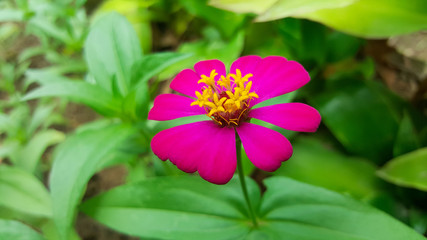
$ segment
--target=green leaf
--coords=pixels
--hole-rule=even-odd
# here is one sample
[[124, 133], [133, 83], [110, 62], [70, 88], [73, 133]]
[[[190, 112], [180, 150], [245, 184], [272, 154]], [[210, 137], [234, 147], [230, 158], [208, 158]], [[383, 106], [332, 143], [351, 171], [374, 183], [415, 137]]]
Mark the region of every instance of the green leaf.
[[42, 183], [32, 175], [20, 169], [4, 165], [0, 165], [0, 206], [25, 215], [30, 215], [36, 217], [48, 218], [52, 215], [51, 202], [48, 192]]
[[45, 68], [41, 69], [29, 69], [25, 72], [25, 76], [26, 78], [25, 83], [27, 86], [34, 82], [36, 82], [43, 85], [51, 83], [65, 81], [69, 81], [70, 79], [59, 74], [55, 72], [47, 70], [48, 69]]
[[345, 59], [352, 57], [357, 53], [362, 44], [362, 40], [358, 38], [339, 32], [333, 32], [328, 36], [327, 41], [327, 58], [328, 62], [338, 62]]
[[199, 61], [203, 60], [212, 59], [219, 59], [224, 62], [226, 66], [230, 66], [240, 55], [243, 48], [245, 38], [244, 37], [244, 33], [243, 31], [236, 33], [234, 37], [229, 41], [225, 41], [221, 39], [218, 32], [213, 28], [206, 28], [204, 31], [204, 39], [195, 42], [185, 43], [179, 46], [178, 52], [183, 53], [191, 54], [192, 56], [178, 63], [172, 65], [165, 70], [159, 77], [160, 79], [164, 79], [173, 77], [176, 73], [186, 68], [193, 68], [194, 64]]
[[183, 60], [191, 56], [190, 54], [170, 52], [163, 52], [161, 53], [157, 53], [143, 56], [140, 60], [137, 61], [133, 67], [132, 73], [134, 74], [131, 85], [133, 86], [137, 85], [138, 86], [145, 85], [148, 80], [158, 74], [165, 69], [171, 65]]
[[112, 11], [116, 11], [121, 14], [125, 16], [132, 25], [136, 32], [141, 43], [142, 51], [146, 53], [150, 52], [152, 47], [152, 30], [150, 20], [153, 13], [149, 7], [155, 3], [155, 1], [149, 1], [131, 0], [127, 1], [117, 0], [107, 0], [109, 1], [104, 1], [97, 8], [94, 13], [90, 14], [92, 18], [95, 19], [99, 16]]
[[427, 9], [425, 0], [409, 0], [405, 1], [395, 0], [359, 0], [346, 7], [329, 9], [323, 9], [318, 11], [301, 14], [299, 17], [303, 17], [320, 22], [326, 25], [341, 31], [361, 37], [372, 38], [386, 38], [392, 36], [410, 33], [425, 29], [427, 28]]
[[397, 134], [393, 149], [393, 156], [398, 156], [412, 151], [417, 149], [422, 146], [421, 145], [417, 135], [417, 132], [415, 128], [413, 123], [412, 123], [410, 115], [406, 112], [405, 112], [401, 121], [400, 124]]
[[136, 111], [136, 114], [142, 119], [146, 119], [148, 115], [149, 106], [150, 100], [151, 102], [149, 91], [147, 84], [148, 80], [173, 64], [177, 63], [191, 56], [191, 54], [176, 53], [170, 52], [166, 52], [162, 53], [157, 53], [143, 56], [140, 60], [136, 62], [132, 69], [132, 74], [133, 72], [131, 87], [134, 90], [129, 95], [133, 94], [133, 100], [135, 105], [132, 111]]
[[325, 1], [307, 0], [289, 0], [267, 1], [249, 1], [231, 0], [211, 0], [211, 5], [236, 12], [250, 12], [259, 14], [256, 21], [269, 21], [287, 17], [292, 17], [305, 18], [322, 23], [328, 26], [347, 33], [361, 37], [372, 38], [384, 38], [419, 31], [427, 28], [427, 8], [424, 0], [410, 0], [406, 1], [394, 0], [329, 0]]
[[34, 27], [40, 30], [44, 33], [51, 37], [56, 39], [66, 44], [71, 44], [72, 40], [65, 28], [61, 28], [55, 25], [52, 21], [47, 19], [48, 18], [35, 17], [30, 20], [28, 24], [32, 27]]
[[118, 187], [91, 199], [83, 203], [81, 208], [85, 213], [111, 228], [130, 235], [146, 238], [167, 239], [283, 239], [283, 235], [292, 240], [328, 240], [332, 239], [349, 240], [376, 240], [380, 239], [395, 240], [407, 239], [420, 240], [424, 238], [397, 220], [374, 208], [356, 201], [349, 197], [321, 188], [302, 183], [283, 177], [273, 177], [265, 180], [267, 190], [262, 198], [260, 204], [260, 192], [255, 182], [249, 181], [249, 194], [258, 216], [259, 226], [254, 228], [247, 214], [246, 206], [237, 178], [232, 179], [228, 184], [220, 186], [211, 184], [198, 178], [183, 176], [175, 177], [152, 178], [142, 182], [130, 184]]
[[288, 178], [280, 177], [273, 177], [265, 180], [267, 191], [265, 192], [259, 212], [262, 223], [257, 231], [250, 236], [265, 236], [265, 239], [280, 239], [284, 236], [289, 239], [296, 240], [328, 240], [332, 239], [349, 240], [376, 240], [380, 239], [395, 240], [409, 239], [414, 240], [426, 239], [402, 223], [386, 214], [374, 208], [356, 201], [349, 197], [321, 188], [302, 183]]
[[210, 0], [208, 5], [211, 5], [215, 7], [238, 13], [253, 13], [260, 14], [264, 12], [270, 8], [273, 4], [277, 2], [277, 0], [266, 0], [262, 1], [256, 0]]
[[293, 16], [298, 16], [302, 14], [308, 14], [314, 12], [318, 10], [329, 9], [339, 9], [343, 7], [347, 6], [355, 2], [357, 0], [325, 0], [321, 1], [311, 0], [279, 0], [266, 11], [259, 15], [256, 19], [256, 21], [269, 21], [283, 18]]
[[252, 0], [248, 1], [240, 0], [211, 0], [210, 5], [238, 13], [255, 13], [259, 15], [255, 20], [261, 22], [275, 20], [292, 16], [297, 16], [301, 14], [314, 12], [321, 9], [338, 8], [344, 7], [356, 1], [357, 0], [326, 0], [322, 1], [310, 0], [270, 0], [260, 1]]
[[15, 240], [44, 240], [44, 238], [38, 233], [34, 230], [28, 226], [21, 223], [21, 222], [10, 220], [6, 220], [0, 219], [0, 239]]
[[[378, 192], [377, 178], [375, 175], [376, 167], [372, 164], [360, 158], [345, 156], [336, 151], [332, 150], [317, 139], [309, 138], [300, 138], [293, 142], [294, 153], [291, 159], [275, 172], [275, 175], [287, 176], [303, 182], [327, 188], [336, 191], [344, 193], [350, 193], [351, 195], [360, 199], [365, 199], [373, 195]], [[332, 172], [335, 174], [330, 174]]]
[[83, 195], [87, 183], [93, 174], [108, 163], [111, 159], [109, 156], [117, 151], [117, 149], [121, 144], [129, 135], [131, 131], [129, 127], [122, 125], [111, 125], [107, 127], [96, 129], [90, 129], [78, 133], [70, 137], [58, 147], [55, 156], [50, 178], [50, 186], [53, 205], [53, 217], [59, 233], [62, 239], [66, 239], [69, 234], [78, 203]]
[[366, 82], [347, 76], [334, 81], [330, 79], [328, 90], [323, 92], [314, 98], [312, 103], [319, 111], [322, 116], [322, 121], [342, 144], [351, 152], [371, 159], [378, 163], [385, 161], [392, 156], [392, 150], [396, 133], [397, 133], [400, 107], [393, 103], [387, 96], [383, 86], [370, 84]]
[[92, 108], [101, 114], [108, 116], [112, 116], [116, 115], [121, 112], [121, 107], [118, 101], [114, 99], [112, 95], [103, 89], [96, 85], [91, 84], [87, 82], [79, 81], [59, 81], [44, 85], [32, 91], [23, 97], [23, 101], [44, 97], [55, 97], [53, 96], [69, 98], [74, 101], [82, 103]]
[[132, 67], [136, 61], [140, 59], [142, 54], [138, 38], [131, 24], [120, 14], [113, 12], [99, 18], [93, 26], [86, 40], [84, 49], [85, 51], [85, 58], [88, 65], [89, 71], [99, 85], [110, 93], [113, 93], [114, 86], [118, 86], [119, 95], [124, 96], [128, 93], [131, 81]]
[[65, 139], [65, 134], [61, 132], [51, 129], [50, 129], [40, 132], [33, 136], [29, 142], [18, 152], [15, 164], [19, 167], [29, 172], [30, 173], [34, 173], [36, 169], [38, 163], [39, 163], [43, 153], [45, 152], [46, 148], [52, 145], [59, 143]]
[[[265, 23], [250, 24], [246, 29], [245, 46], [243, 55], [258, 55], [262, 57], [265, 57], [273, 55], [278, 55], [290, 59], [300, 59], [298, 53], [302, 50], [301, 31], [301, 20], [288, 18], [275, 22], [275, 24]], [[277, 36], [270, 38], [262, 38], [258, 36]]]
[[30, 136], [40, 127], [41, 127], [51, 114], [55, 106], [52, 104], [50, 105], [38, 105], [34, 111], [29, 122], [27, 129], [27, 135]]
[[14, 9], [1, 9], [0, 12], [0, 22], [17, 21], [23, 21], [24, 17], [24, 12], [20, 11], [22, 10]]
[[6, 132], [11, 129], [9, 128], [13, 128], [15, 127], [16, 121], [14, 124], [14, 122], [7, 114], [0, 112], [0, 133]]
[[[228, 185], [215, 185], [194, 177], [183, 176], [179, 177], [171, 177], [153, 178], [142, 182], [121, 186], [85, 202], [81, 207], [84, 212], [98, 221], [114, 229], [134, 236], [165, 239], [242, 239], [250, 230], [250, 221], [248, 217], [244, 198], [237, 179], [233, 179]], [[259, 189], [254, 181], [248, 181], [250, 197], [256, 208], [260, 197]]]
[[427, 148], [422, 148], [417, 150], [390, 160], [383, 168], [378, 171], [378, 175], [382, 178], [390, 182], [400, 186], [415, 188], [423, 191], [427, 191]]
[[212, 7], [207, 5], [207, 0], [179, 0], [180, 4], [185, 7], [188, 12], [200, 18], [205, 20], [217, 28], [226, 39], [234, 38], [234, 36], [244, 24], [246, 20], [246, 15], [241, 15], [235, 14]]

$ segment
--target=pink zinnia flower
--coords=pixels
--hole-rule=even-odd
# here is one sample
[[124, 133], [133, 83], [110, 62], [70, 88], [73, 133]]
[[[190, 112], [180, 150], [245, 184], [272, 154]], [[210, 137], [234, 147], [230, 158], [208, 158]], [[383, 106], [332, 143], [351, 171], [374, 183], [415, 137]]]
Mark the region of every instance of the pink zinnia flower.
[[282, 162], [290, 158], [293, 152], [291, 144], [282, 134], [265, 127], [250, 123], [250, 118], [255, 118], [289, 130], [308, 132], [316, 131], [320, 123], [321, 117], [317, 110], [305, 104], [299, 103], [284, 103], [252, 109], [258, 103], [296, 90], [308, 83], [310, 79], [309, 74], [299, 63], [277, 56], [262, 58], [258, 56], [247, 56], [237, 59], [231, 66], [230, 73], [226, 74], [225, 64], [218, 60], [201, 61], [195, 64], [194, 69], [184, 69], [171, 81], [170, 88], [183, 95], [169, 94], [162, 94], [156, 97], [153, 107], [149, 113], [148, 119], [164, 121], [188, 116], [206, 114], [210, 120], [181, 125], [161, 131], [153, 137], [151, 144], [153, 152], [162, 160], [169, 160], [183, 171], [190, 173], [197, 171], [201, 177], [210, 182], [217, 184], [225, 184], [231, 179], [236, 169], [236, 133], [240, 139], [247, 156], [256, 167], [265, 171], [275, 171], [280, 167]]

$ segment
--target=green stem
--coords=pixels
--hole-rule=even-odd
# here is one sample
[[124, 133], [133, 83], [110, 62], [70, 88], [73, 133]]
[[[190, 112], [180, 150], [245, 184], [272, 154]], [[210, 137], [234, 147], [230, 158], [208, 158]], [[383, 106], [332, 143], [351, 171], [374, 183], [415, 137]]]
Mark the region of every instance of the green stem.
[[239, 137], [236, 132], [236, 147], [237, 167], [238, 173], [241, 185], [245, 200], [246, 201], [249, 212], [249, 216], [251, 219], [254, 226], [255, 227], [259, 226], [258, 225], [254, 211], [249, 198], [246, 184], [245, 180], [245, 176], [243, 171], [241, 155], [241, 141]]

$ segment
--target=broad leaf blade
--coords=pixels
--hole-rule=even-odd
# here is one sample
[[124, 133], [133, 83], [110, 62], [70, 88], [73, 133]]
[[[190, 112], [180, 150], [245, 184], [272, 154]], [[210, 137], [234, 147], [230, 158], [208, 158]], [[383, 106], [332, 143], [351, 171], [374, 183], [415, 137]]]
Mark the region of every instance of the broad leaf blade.
[[364, 205], [350, 198], [328, 190], [295, 181], [288, 178], [280, 177], [272, 177], [265, 181], [267, 189], [262, 202], [260, 214], [265, 223], [258, 229], [269, 237], [276, 237], [285, 236], [293, 240], [327, 240], [331, 239], [350, 240], [376, 240], [380, 239], [395, 240], [407, 239], [416, 240], [420, 240], [424, 239], [423, 237], [399, 221], [376, 209], [367, 205]]
[[405, 1], [395, 0], [359, 0], [348, 6], [343, 8], [325, 9], [310, 13], [300, 15], [300, 17], [304, 17], [312, 20], [317, 21], [336, 29], [347, 33], [362, 37], [373, 38], [384, 38], [397, 35], [405, 34], [422, 30], [427, 28], [427, 6], [425, 0], [409, 0]]
[[378, 175], [384, 179], [397, 185], [415, 188], [420, 190], [427, 191], [427, 148], [423, 148], [418, 150], [417, 150], [393, 159], [386, 164], [382, 169], [378, 171]]
[[405, 34], [422, 30], [427, 28], [427, 8], [424, 0], [410, 0], [406, 1], [394, 0], [328, 0], [324, 1], [308, 0], [285, 0], [254, 2], [256, 1], [224, 0], [211, 0], [211, 5], [238, 13], [245, 12], [249, 12], [258, 14], [257, 21], [269, 21], [287, 17], [292, 17], [305, 18], [316, 21], [343, 32], [361, 37], [372, 38], [386, 38], [392, 36]]
[[322, 121], [334, 135], [350, 152], [369, 158], [378, 163], [382, 163], [391, 157], [394, 140], [398, 128], [399, 114], [402, 107], [394, 103], [385, 93], [384, 87], [348, 77], [335, 80], [330, 80], [331, 87], [314, 98], [312, 98], [313, 104], [319, 111], [322, 116]]
[[20, 213], [37, 217], [49, 218], [52, 214], [50, 197], [46, 189], [40, 181], [32, 175], [24, 171], [17, 168], [1, 165], [0, 168], [0, 206]]
[[129, 127], [121, 125], [111, 125], [108, 127], [97, 129], [90, 129], [76, 134], [70, 137], [58, 147], [54, 160], [50, 178], [51, 185], [50, 185], [53, 204], [53, 216], [60, 235], [65, 239], [69, 232], [76, 211], [76, 207], [83, 194], [86, 185], [92, 175], [103, 166], [105, 165], [109, 155], [117, 151], [118, 146], [128, 137], [131, 131]]
[[[143, 237], [166, 239], [240, 239], [250, 231], [250, 221], [247, 216], [244, 199], [237, 179], [233, 179], [229, 184], [220, 186], [209, 183], [198, 178], [185, 176], [180, 177], [167, 177], [151, 179], [141, 182], [118, 187], [106, 193], [89, 200], [83, 204], [82, 208], [84, 212], [102, 223], [114, 229], [132, 235]], [[249, 181], [249, 192], [253, 203], [256, 207], [259, 202], [259, 189], [253, 181]]]
[[92, 108], [101, 114], [108, 116], [113, 116], [121, 111], [120, 105], [116, 99], [114, 99], [112, 95], [103, 89], [98, 86], [91, 84], [87, 82], [79, 81], [59, 81], [44, 85], [32, 91], [23, 97], [23, 101], [44, 97], [64, 97], [69, 98], [74, 101], [82, 103]]
[[25, 225], [20, 222], [11, 220], [6, 220], [0, 219], [0, 239], [11, 240], [43, 240], [44, 238], [38, 233], [34, 230], [28, 226]]
[[135, 62], [142, 56], [142, 52], [138, 38], [131, 24], [121, 15], [115, 12], [110, 13], [110, 14], [100, 17], [93, 26], [85, 42], [85, 58], [88, 65], [89, 71], [99, 85], [110, 93], [113, 93], [113, 86], [118, 86], [119, 95], [125, 96], [129, 89], [131, 78], [131, 69]]
[[378, 192], [378, 179], [375, 174], [376, 166], [364, 159], [347, 156], [335, 151], [324, 145], [318, 140], [311, 138], [300, 138], [293, 142], [294, 153], [291, 159], [285, 163], [286, 164], [275, 172], [275, 175], [285, 176], [314, 185], [324, 187], [336, 191], [344, 193], [350, 193], [351, 195], [360, 199], [365, 199], [372, 196]]
[[314, 12], [318, 10], [327, 9], [339, 9], [346, 6], [352, 4], [356, 0], [325, 0], [321, 1], [313, 0], [279, 0], [265, 12], [264, 12], [257, 17], [255, 21], [270, 21], [292, 16], [297, 16], [302, 14], [306, 14]]
[[266, 0], [262, 1], [256, 0], [210, 0], [209, 5], [230, 11], [232, 11], [238, 13], [253, 13], [260, 14], [264, 12], [272, 6], [278, 0]]

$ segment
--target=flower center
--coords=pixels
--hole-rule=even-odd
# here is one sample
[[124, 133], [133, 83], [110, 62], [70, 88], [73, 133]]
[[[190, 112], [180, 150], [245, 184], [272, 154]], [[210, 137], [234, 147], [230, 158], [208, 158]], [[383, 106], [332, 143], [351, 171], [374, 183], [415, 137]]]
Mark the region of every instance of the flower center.
[[258, 96], [253, 90], [251, 93], [252, 82], [248, 79], [254, 75], [249, 73], [242, 77], [240, 69], [236, 69], [236, 73], [231, 75], [231, 73], [226, 76], [221, 76], [216, 82], [214, 77], [218, 75], [213, 69], [211, 72], [209, 77], [205, 75], [201, 75], [202, 78], [198, 81], [198, 84], [202, 83], [205, 84], [200, 91], [196, 91], [197, 100], [191, 103], [191, 106], [197, 105], [204, 108], [206, 111], [206, 115], [208, 116], [218, 124], [224, 127], [226, 126], [231, 127], [237, 126], [242, 122], [248, 120], [249, 105], [252, 98], [258, 98]]

